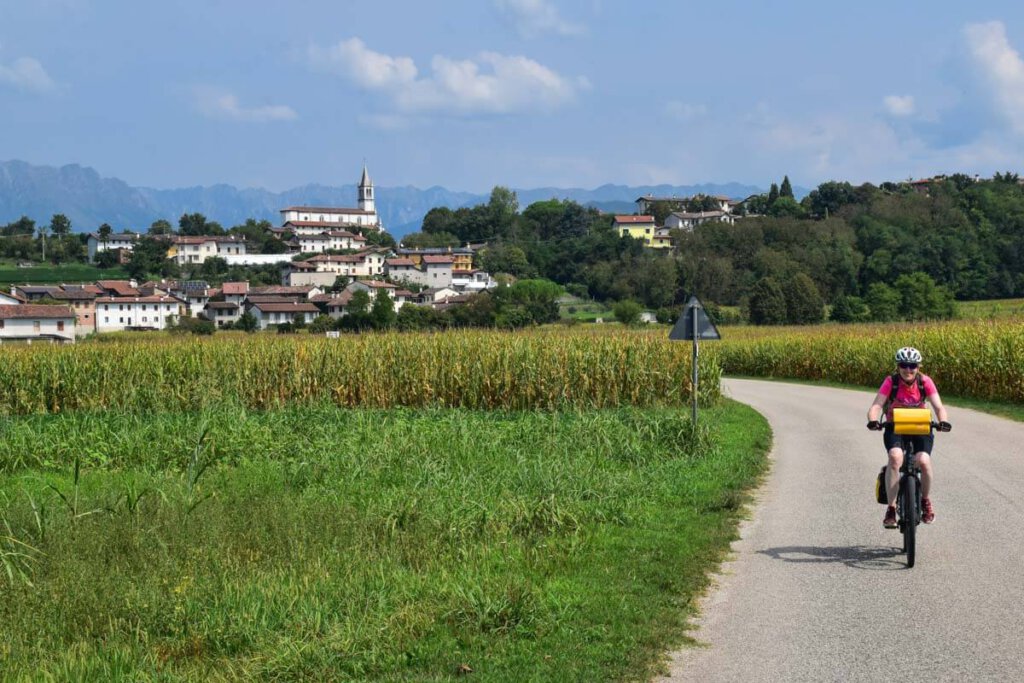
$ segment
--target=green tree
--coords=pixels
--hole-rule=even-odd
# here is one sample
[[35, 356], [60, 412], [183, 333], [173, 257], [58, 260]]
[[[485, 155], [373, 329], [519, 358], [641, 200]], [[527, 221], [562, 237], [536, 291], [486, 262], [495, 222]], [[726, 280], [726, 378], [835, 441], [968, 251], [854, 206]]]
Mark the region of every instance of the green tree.
[[131, 277], [142, 281], [150, 274], [162, 274], [163, 266], [167, 258], [167, 243], [149, 236], [144, 236], [136, 242], [131, 254], [130, 260], [125, 269]]
[[753, 287], [749, 298], [750, 322], [756, 325], [776, 325], [785, 324], [787, 317], [787, 309], [786, 300], [781, 287], [775, 279], [770, 277], [762, 277]]
[[901, 301], [901, 309], [904, 318], [912, 320], [945, 319], [952, 318], [955, 314], [955, 302], [952, 295], [946, 288], [937, 286], [934, 280], [928, 274], [921, 272], [901, 275], [896, 281], [894, 285], [895, 290], [899, 293]]
[[640, 303], [630, 300], [623, 300], [614, 304], [612, 308], [613, 313], [616, 319], [624, 325], [631, 326], [638, 324], [640, 316], [644, 309]]
[[830, 315], [830, 320], [841, 323], [847, 323], [867, 321], [870, 317], [870, 311], [865, 303], [860, 297], [849, 295], [844, 295], [837, 298], [832, 307]]
[[806, 211], [802, 205], [794, 200], [792, 197], [780, 196], [769, 207], [767, 211], [768, 215], [775, 217], [789, 217], [800, 218], [804, 216]]
[[769, 191], [767, 203], [768, 207], [771, 207], [780, 196], [778, 187], [776, 183], [772, 183]]
[[152, 236], [163, 235], [169, 235], [173, 234], [173, 227], [170, 222], [164, 219], [159, 219], [151, 223], [147, 233]]
[[787, 198], [794, 199], [794, 196], [791, 184], [787, 174], [783, 180], [781, 186], [779, 190], [779, 194], [780, 198]]
[[902, 301], [901, 294], [891, 287], [881, 282], [876, 282], [869, 286], [865, 295], [864, 300], [870, 311], [871, 320], [882, 322], [898, 320], [902, 318], [900, 308]]
[[71, 234], [72, 225], [70, 219], [63, 214], [54, 214], [51, 219], [49, 228], [53, 235], [61, 237]]
[[235, 328], [250, 333], [255, 332], [259, 327], [259, 323], [255, 316], [249, 311], [245, 311], [234, 324]]
[[367, 291], [361, 289], [354, 291], [346, 310], [348, 315], [362, 316], [368, 313], [371, 303], [370, 297]]
[[370, 316], [374, 328], [380, 330], [386, 330], [394, 327], [397, 317], [394, 306], [394, 301], [386, 291], [380, 290], [376, 295], [370, 311]]
[[791, 324], [812, 324], [821, 322], [824, 317], [824, 303], [817, 287], [807, 274], [800, 273], [785, 281], [783, 292], [785, 297], [787, 316], [787, 322]]
[[113, 232], [112, 228], [108, 223], [104, 223], [99, 226], [97, 233], [98, 238], [99, 236], [99, 241], [105, 245], [108, 240]]

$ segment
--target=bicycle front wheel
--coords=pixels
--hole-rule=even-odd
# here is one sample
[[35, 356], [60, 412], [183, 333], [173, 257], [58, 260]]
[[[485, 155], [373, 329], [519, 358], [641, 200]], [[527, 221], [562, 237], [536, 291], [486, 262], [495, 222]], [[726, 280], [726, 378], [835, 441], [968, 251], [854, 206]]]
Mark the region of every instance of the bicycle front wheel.
[[917, 479], [911, 475], [903, 477], [901, 497], [902, 497], [901, 514], [902, 528], [904, 539], [904, 547], [907, 557], [907, 568], [913, 568], [916, 558], [916, 539], [917, 517], [916, 505], [917, 495]]

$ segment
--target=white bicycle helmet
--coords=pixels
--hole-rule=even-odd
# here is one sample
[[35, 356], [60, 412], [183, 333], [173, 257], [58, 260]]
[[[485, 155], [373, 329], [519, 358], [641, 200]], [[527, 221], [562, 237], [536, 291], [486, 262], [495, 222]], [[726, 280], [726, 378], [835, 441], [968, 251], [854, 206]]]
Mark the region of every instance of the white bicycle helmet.
[[902, 347], [895, 353], [895, 361], [898, 363], [915, 363], [920, 364], [922, 361], [922, 355], [915, 347]]

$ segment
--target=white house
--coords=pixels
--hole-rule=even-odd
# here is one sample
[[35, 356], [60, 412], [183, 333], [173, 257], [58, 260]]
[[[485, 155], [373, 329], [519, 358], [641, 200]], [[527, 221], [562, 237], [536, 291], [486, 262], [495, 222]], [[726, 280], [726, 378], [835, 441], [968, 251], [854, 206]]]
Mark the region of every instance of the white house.
[[427, 287], [446, 287], [451, 285], [453, 277], [454, 257], [445, 255], [423, 255], [420, 260], [423, 266], [417, 267], [411, 258], [402, 258], [386, 259], [387, 272], [389, 277], [397, 281], [402, 281]]
[[492, 278], [487, 272], [480, 270], [475, 270], [467, 273], [459, 272], [453, 274], [451, 280], [450, 287], [462, 293], [474, 293], [483, 291], [497, 287], [497, 281]]
[[281, 210], [282, 224], [302, 222], [314, 222], [331, 224], [336, 227], [347, 226], [380, 230], [384, 229], [375, 208], [374, 188], [364, 164], [362, 176], [358, 186], [358, 208], [317, 207], [313, 206], [292, 206]]
[[170, 241], [167, 257], [175, 260], [179, 265], [190, 264], [203, 264], [207, 258], [215, 256], [220, 257], [246, 255], [246, 244], [244, 239], [232, 236], [173, 236]]
[[30, 343], [38, 341], [73, 343], [75, 338], [75, 314], [69, 307], [31, 304], [21, 304], [9, 305], [0, 305], [0, 342], [23, 341]]
[[[331, 285], [337, 276], [356, 277], [372, 277], [384, 274], [387, 249], [368, 249], [355, 254], [341, 255], [321, 254], [302, 261], [290, 263], [284, 272], [283, 279], [292, 285], [304, 284]], [[314, 273], [319, 277], [309, 277]]]
[[87, 245], [88, 259], [90, 263], [95, 263], [97, 254], [105, 251], [116, 250], [123, 250], [132, 251], [137, 240], [141, 238], [141, 234], [128, 232], [126, 233], [111, 233], [104, 241], [98, 233], [89, 233], [87, 239]]
[[366, 239], [360, 236], [344, 230], [331, 230], [323, 232], [310, 234], [297, 234], [292, 242], [301, 253], [319, 253], [329, 250], [362, 249], [365, 245]]
[[284, 323], [293, 323], [298, 315], [308, 324], [320, 313], [319, 308], [312, 303], [256, 303], [248, 310], [257, 320], [260, 330], [265, 329], [270, 325], [278, 325]]
[[0, 291], [0, 305], [17, 305], [26, 303], [26, 299], [22, 296], [13, 292], [8, 293]]
[[150, 329], [159, 330], [164, 329], [185, 313], [185, 303], [174, 296], [140, 296], [138, 297], [101, 297], [96, 299], [95, 306], [96, 331], [101, 333], [131, 329]]
[[690, 230], [703, 223], [715, 221], [725, 222], [731, 224], [735, 222], [735, 217], [731, 214], [724, 211], [676, 212], [671, 214], [666, 218], [665, 227], [670, 229]]

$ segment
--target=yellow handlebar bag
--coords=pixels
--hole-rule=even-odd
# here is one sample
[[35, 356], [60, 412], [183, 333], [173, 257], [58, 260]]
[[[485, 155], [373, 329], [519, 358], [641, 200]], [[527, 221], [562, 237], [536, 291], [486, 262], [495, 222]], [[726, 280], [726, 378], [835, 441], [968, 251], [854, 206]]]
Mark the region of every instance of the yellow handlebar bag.
[[932, 418], [931, 411], [927, 408], [894, 408], [893, 413], [894, 433], [902, 435], [926, 435], [931, 433], [931, 424]]

